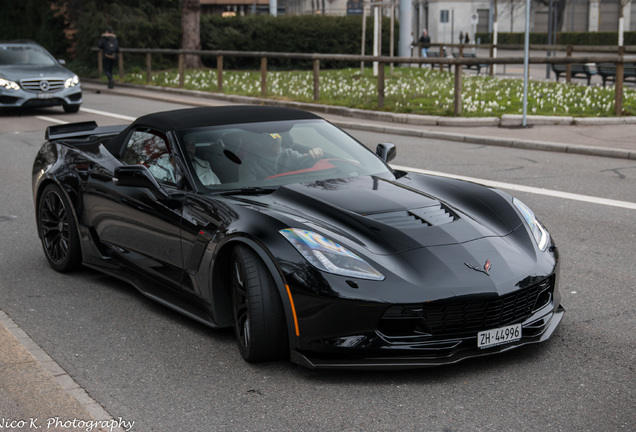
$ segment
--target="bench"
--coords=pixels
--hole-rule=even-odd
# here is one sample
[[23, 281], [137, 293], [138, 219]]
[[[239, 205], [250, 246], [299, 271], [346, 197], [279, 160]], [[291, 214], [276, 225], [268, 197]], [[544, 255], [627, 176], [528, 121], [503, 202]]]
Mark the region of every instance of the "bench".
[[[463, 66], [468, 69], [473, 69], [477, 71], [477, 74], [480, 74], [481, 68], [486, 68], [490, 65], [486, 64], [472, 64]], [[476, 53], [464, 53], [463, 52], [462, 57], [467, 58], [477, 58]], [[453, 58], [458, 58], [459, 54], [457, 53], [453, 53]]]
[[[432, 58], [443, 58], [447, 55], [445, 55], [445, 50], [442, 46], [438, 50], [430, 49], [429, 50], [427, 56], [427, 57]], [[441, 64], [439, 65], [440, 71], [444, 69], [444, 65]], [[435, 65], [433, 62], [431, 65], [430, 63], [431, 69], [435, 69]]]
[[[590, 84], [592, 76], [597, 74], [597, 71], [595, 70], [587, 64], [583, 64], [573, 63], [571, 66], [571, 77], [584, 76], [587, 80], [588, 87]], [[551, 68], [556, 75], [557, 83], [561, 75], [566, 76], [567, 72], [567, 64], [558, 63], [554, 63]]]
[[[612, 63], [597, 63], [596, 66], [598, 73], [602, 78], [603, 86], [605, 86], [607, 81], [616, 81], [616, 64]], [[624, 63], [624, 69], [623, 80], [626, 81], [630, 80], [636, 82], [636, 63]]]

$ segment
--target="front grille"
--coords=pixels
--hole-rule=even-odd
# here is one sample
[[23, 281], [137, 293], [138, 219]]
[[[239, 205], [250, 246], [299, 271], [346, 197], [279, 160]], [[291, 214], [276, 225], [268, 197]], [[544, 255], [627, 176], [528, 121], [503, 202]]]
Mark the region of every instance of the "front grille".
[[525, 321], [535, 311], [548, 304], [552, 300], [553, 284], [553, 278], [550, 277], [534, 285], [491, 300], [471, 300], [461, 301], [445, 300], [416, 305], [408, 305], [394, 306], [388, 309], [384, 316], [380, 325], [380, 330], [387, 329], [392, 336], [407, 336], [411, 332], [436, 336], [460, 335], [504, 326]]
[[63, 79], [25, 79], [20, 82], [21, 86], [25, 91], [29, 91], [34, 92], [43, 93], [42, 87], [42, 83], [44, 82], [48, 83], [48, 87], [46, 83], [43, 88], [49, 88], [45, 92], [55, 92], [59, 91], [63, 89], [65, 80]]

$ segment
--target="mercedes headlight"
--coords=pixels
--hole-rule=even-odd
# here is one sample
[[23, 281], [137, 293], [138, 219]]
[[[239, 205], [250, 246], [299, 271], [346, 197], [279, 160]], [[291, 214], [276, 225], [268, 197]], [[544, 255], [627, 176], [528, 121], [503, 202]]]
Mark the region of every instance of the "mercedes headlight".
[[9, 89], [16, 90], [20, 90], [20, 86], [16, 83], [12, 81], [2, 78], [0, 78], [0, 87], [4, 87], [6, 89], [11, 90]]
[[550, 241], [550, 236], [546, 228], [539, 222], [531, 209], [517, 198], [513, 198], [513, 202], [526, 221], [533, 235], [540, 250], [545, 251]]
[[76, 75], [71, 78], [69, 78], [66, 80], [64, 85], [66, 89], [67, 88], [73, 87], [78, 84], [79, 84], [79, 77]]
[[335, 242], [317, 233], [307, 230], [290, 228], [279, 231], [300, 253], [308, 262], [320, 270], [338, 275], [373, 280], [382, 280], [386, 277], [376, 270], [364, 260], [352, 252]]

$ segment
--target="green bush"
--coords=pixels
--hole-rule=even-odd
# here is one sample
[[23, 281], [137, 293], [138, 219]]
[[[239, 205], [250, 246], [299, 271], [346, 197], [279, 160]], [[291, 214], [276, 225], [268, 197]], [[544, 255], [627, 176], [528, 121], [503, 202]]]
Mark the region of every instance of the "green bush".
[[[93, 49], [108, 25], [113, 27], [121, 47], [179, 49], [181, 39], [181, 0], [173, 0], [21, 0], [15, 2], [0, 15], [0, 39], [32, 39], [42, 44], [57, 57], [66, 59], [71, 68], [84, 76], [95, 74], [97, 54]], [[252, 15], [224, 18], [219, 15], [201, 15], [201, 45], [204, 50], [264, 51], [273, 52], [361, 54], [362, 20], [360, 16], [347, 16], [341, 17], [312, 15], [298, 16], [286, 16]], [[273, 59], [268, 62], [268, 68], [276, 69], [311, 68], [311, 61], [295, 61], [287, 59]], [[259, 59], [230, 57], [224, 59], [224, 68], [259, 68]], [[177, 59], [175, 55], [152, 55], [153, 69], [175, 68]], [[126, 68], [145, 68], [145, 55], [126, 54]], [[390, 19], [383, 18], [382, 52], [388, 56], [390, 40]], [[367, 17], [365, 54], [372, 55], [373, 31], [373, 18]], [[337, 68], [356, 65], [350, 62], [322, 62], [320, 68]], [[216, 58], [202, 58], [206, 66], [215, 66]], [[395, 34], [400, 34], [396, 27]]]
[[21, 0], [3, 4], [2, 13], [0, 13], [0, 40], [26, 39], [33, 40], [41, 44], [57, 58], [67, 59], [69, 55], [68, 50], [72, 42], [64, 36], [66, 23], [64, 16], [50, 7], [54, 0]]
[[[169, 0], [158, 1], [142, 0], [131, 0], [124, 2], [97, 0], [85, 0], [79, 3], [80, 7], [77, 13], [77, 21], [75, 37], [76, 49], [76, 62], [89, 68], [95, 68], [97, 54], [90, 49], [95, 48], [101, 35], [108, 25], [112, 26], [116, 34], [121, 47], [148, 48], [178, 48], [181, 36], [180, 25], [181, 10], [179, 1]], [[153, 67], [167, 67], [176, 63], [175, 59], [161, 56], [153, 56]], [[127, 67], [140, 66], [145, 68], [145, 58], [142, 54], [126, 58]]]
[[[298, 16], [284, 16], [252, 15], [226, 18], [216, 15], [208, 15], [201, 18], [201, 34], [202, 50], [254, 51], [335, 54], [361, 54], [362, 17], [350, 16], [339, 17], [310, 15]], [[311, 61], [303, 61], [284, 59], [273, 59], [268, 62], [268, 66], [276, 69], [311, 68]], [[235, 57], [224, 59], [224, 67], [233, 68], [256, 68], [259, 64], [259, 59]], [[390, 44], [390, 19], [383, 19], [382, 52], [388, 56]], [[365, 54], [372, 54], [373, 34], [373, 20], [368, 17], [365, 39]], [[352, 66], [351, 62], [321, 62], [321, 68], [328, 68]], [[204, 63], [213, 62], [213, 59], [204, 59]], [[399, 34], [397, 29], [394, 34]]]

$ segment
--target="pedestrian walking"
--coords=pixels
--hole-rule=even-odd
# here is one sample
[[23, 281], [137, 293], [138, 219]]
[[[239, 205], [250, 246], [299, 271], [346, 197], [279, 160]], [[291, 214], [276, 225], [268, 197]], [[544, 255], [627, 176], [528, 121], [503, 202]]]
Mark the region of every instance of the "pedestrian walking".
[[425, 58], [428, 57], [428, 52], [430, 47], [431, 41], [430, 37], [429, 37], [426, 29], [424, 29], [418, 41], [421, 47], [421, 57]]
[[97, 46], [102, 50], [102, 55], [104, 72], [108, 80], [108, 88], [114, 88], [113, 72], [113, 68], [119, 52], [119, 47], [117, 39], [111, 26], [108, 26], [106, 31], [102, 34]]

